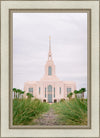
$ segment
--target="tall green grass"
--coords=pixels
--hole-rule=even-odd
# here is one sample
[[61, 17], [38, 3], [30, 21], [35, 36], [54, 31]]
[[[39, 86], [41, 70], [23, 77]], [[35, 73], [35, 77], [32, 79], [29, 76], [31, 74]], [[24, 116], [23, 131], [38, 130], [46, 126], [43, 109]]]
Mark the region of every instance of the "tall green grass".
[[84, 100], [84, 101], [80, 99], [71, 99], [73, 100], [65, 101], [53, 104], [52, 106], [59, 115], [59, 123], [63, 125], [87, 125], [87, 100]]
[[39, 100], [37, 99], [33, 100], [27, 99], [14, 99], [13, 102], [13, 125], [26, 125], [30, 122], [35, 118], [39, 116], [41, 113], [46, 112], [49, 110], [49, 104], [47, 103], [43, 103]]

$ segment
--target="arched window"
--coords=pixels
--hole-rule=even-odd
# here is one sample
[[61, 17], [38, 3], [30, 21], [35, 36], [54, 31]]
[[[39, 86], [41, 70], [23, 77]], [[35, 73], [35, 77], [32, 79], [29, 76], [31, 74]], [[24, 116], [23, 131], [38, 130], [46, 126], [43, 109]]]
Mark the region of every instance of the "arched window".
[[39, 88], [39, 95], [41, 90], [39, 86]]
[[59, 94], [61, 94], [61, 86], [59, 89]]
[[48, 68], [48, 75], [52, 75], [52, 67], [50, 65]]
[[45, 99], [46, 97], [46, 87], [45, 89]]
[[54, 89], [54, 99], [55, 97], [55, 87]]
[[52, 92], [52, 86], [50, 84], [48, 87], [48, 92]]
[[52, 103], [52, 86], [50, 84], [48, 87], [48, 102], [51, 103]]

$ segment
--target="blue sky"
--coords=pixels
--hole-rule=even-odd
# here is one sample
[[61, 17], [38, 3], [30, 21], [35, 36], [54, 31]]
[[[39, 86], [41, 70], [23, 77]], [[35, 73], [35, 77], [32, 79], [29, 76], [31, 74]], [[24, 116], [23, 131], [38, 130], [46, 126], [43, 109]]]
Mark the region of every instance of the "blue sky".
[[39, 81], [44, 74], [44, 67], [46, 62], [48, 58], [49, 42], [49, 34], [51, 37], [51, 46], [53, 59], [56, 66], [56, 74], [59, 78], [60, 80], [65, 81], [75, 81], [76, 83], [77, 89], [79, 89], [83, 87], [87, 88], [87, 14], [85, 13], [14, 13], [13, 16], [13, 87], [19, 88], [22, 89], [24, 88], [24, 82], [29, 81]]

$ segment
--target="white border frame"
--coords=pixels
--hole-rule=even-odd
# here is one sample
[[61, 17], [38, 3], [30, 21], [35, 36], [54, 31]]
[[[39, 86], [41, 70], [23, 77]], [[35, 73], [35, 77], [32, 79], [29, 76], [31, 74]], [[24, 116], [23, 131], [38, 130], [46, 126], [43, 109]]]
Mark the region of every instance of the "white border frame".
[[[99, 137], [99, 1], [1, 1], [1, 81], [1, 130], [1, 136], [4, 137]], [[9, 53], [9, 9], [91, 9], [91, 56], [92, 54], [91, 63], [91, 96], [92, 94], [91, 101], [91, 129], [41, 129], [9, 129], [9, 102]]]

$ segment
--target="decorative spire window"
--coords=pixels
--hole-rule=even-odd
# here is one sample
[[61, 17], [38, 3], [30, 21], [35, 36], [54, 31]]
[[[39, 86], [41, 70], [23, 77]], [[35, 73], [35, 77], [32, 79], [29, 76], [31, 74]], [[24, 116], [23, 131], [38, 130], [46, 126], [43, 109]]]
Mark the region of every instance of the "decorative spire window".
[[52, 67], [50, 65], [48, 68], [48, 75], [52, 75]]

